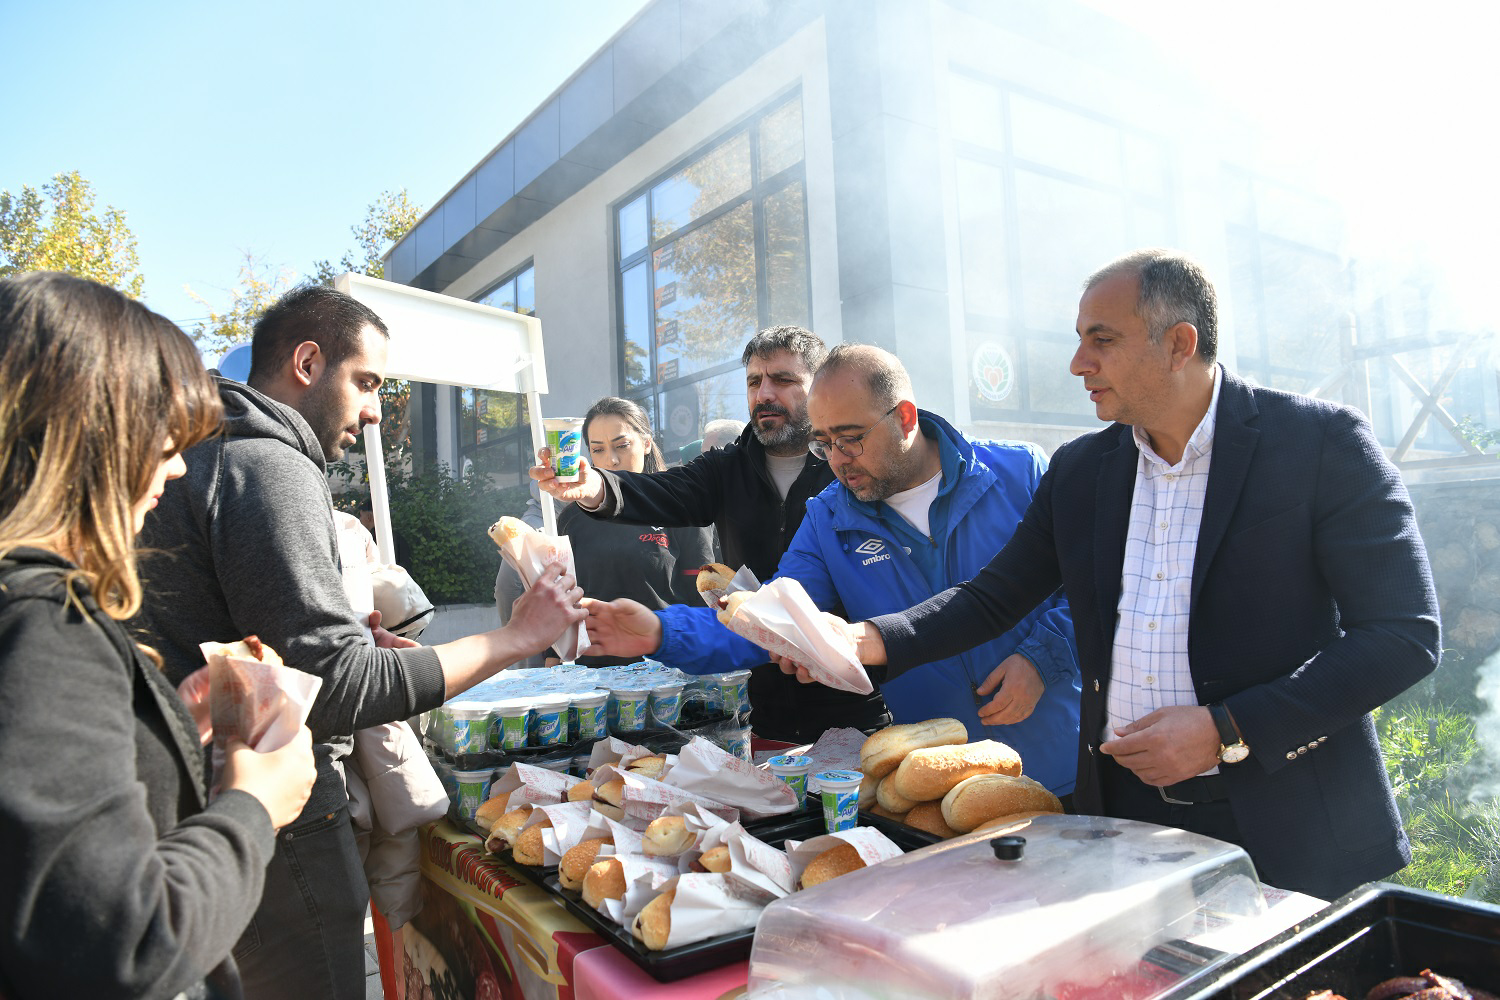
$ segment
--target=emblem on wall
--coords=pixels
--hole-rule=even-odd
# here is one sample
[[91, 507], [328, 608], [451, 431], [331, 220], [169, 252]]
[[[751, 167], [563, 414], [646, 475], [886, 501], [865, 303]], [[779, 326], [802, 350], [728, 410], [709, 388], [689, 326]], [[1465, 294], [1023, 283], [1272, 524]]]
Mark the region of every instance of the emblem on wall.
[[1015, 366], [1008, 352], [995, 342], [983, 342], [974, 352], [971, 365], [971, 382], [982, 401], [998, 403], [1006, 399], [1015, 387]]

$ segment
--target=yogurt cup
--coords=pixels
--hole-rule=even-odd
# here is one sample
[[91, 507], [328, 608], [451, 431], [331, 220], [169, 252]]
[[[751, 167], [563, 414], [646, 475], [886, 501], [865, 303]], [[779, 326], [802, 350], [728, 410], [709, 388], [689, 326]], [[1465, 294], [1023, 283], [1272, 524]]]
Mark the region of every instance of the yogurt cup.
[[771, 757], [767, 763], [769, 770], [795, 791], [799, 808], [804, 807], [806, 798], [808, 773], [813, 759], [804, 755], [779, 755]]
[[679, 720], [685, 683], [666, 683], [651, 688], [649, 704], [651, 717], [657, 727], [675, 726]]
[[453, 754], [480, 753], [489, 750], [490, 705], [474, 702], [456, 702], [446, 706], [445, 717], [446, 727], [441, 741]]
[[551, 746], [566, 743], [568, 739], [570, 696], [565, 694], [534, 697], [531, 702], [531, 710], [536, 722], [536, 745], [541, 746]]
[[579, 418], [544, 418], [546, 444], [551, 454], [551, 466], [559, 482], [576, 482], [580, 477], [580, 460], [582, 448], [582, 436], [583, 420]]
[[613, 711], [613, 720], [612, 729], [616, 732], [638, 732], [646, 729], [651, 691], [650, 687], [621, 687], [612, 689], [610, 698]]
[[848, 770], [831, 770], [817, 773], [814, 779], [820, 791], [826, 831], [830, 833], [854, 828], [858, 822], [859, 788], [864, 776], [861, 772]]
[[456, 807], [460, 816], [466, 820], [473, 820], [479, 806], [488, 799], [494, 772], [493, 767], [484, 769], [464, 771], [455, 769], [452, 773], [457, 789]]
[[721, 715], [723, 703], [721, 690], [716, 678], [710, 676], [695, 679], [700, 689], [705, 713], [709, 719]]
[[604, 690], [596, 690], [590, 692], [574, 694], [571, 699], [572, 706], [570, 724], [571, 735], [576, 740], [594, 741], [607, 736], [607, 708], [610, 697], [609, 692]]
[[730, 715], [738, 715], [750, 709], [748, 693], [748, 683], [750, 676], [750, 670], [740, 670], [719, 675], [719, 687], [723, 712]]
[[512, 698], [493, 703], [491, 707], [493, 739], [493, 744], [498, 748], [504, 750], [514, 750], [527, 747], [529, 739], [529, 720], [532, 698]]
[[724, 749], [732, 756], [748, 762], [752, 760], [751, 728], [747, 726], [736, 731], [725, 740]]

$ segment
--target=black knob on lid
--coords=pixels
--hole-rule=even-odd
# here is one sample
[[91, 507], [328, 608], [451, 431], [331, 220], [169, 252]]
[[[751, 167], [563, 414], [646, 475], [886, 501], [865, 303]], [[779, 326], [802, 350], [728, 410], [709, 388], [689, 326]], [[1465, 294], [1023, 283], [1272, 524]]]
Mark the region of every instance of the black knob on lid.
[[990, 842], [996, 858], [1003, 861], [1017, 861], [1021, 859], [1024, 852], [1026, 841], [1024, 837], [1013, 835], [996, 837]]

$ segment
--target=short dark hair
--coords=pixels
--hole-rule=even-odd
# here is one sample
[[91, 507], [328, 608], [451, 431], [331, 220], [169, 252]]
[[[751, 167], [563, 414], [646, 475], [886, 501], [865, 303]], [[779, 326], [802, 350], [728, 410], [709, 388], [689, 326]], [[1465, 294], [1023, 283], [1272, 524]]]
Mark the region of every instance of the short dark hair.
[[1147, 248], [1124, 255], [1095, 272], [1085, 283], [1085, 291], [1118, 274], [1135, 274], [1141, 283], [1135, 311], [1145, 321], [1152, 342], [1159, 342], [1167, 329], [1180, 322], [1191, 323], [1198, 331], [1197, 355], [1206, 363], [1213, 363], [1217, 353], [1217, 296], [1213, 284], [1200, 264], [1178, 251], [1160, 248]]
[[810, 373], [816, 371], [822, 364], [829, 350], [822, 340], [809, 330], [796, 325], [780, 325], [759, 331], [747, 344], [742, 354], [741, 364], [747, 366], [752, 357], [766, 358], [777, 351], [788, 351], [798, 356]]
[[364, 326], [372, 326], [389, 339], [389, 330], [379, 316], [364, 304], [344, 293], [323, 284], [306, 283], [290, 291], [269, 307], [254, 325], [251, 352], [251, 368], [247, 381], [251, 384], [272, 377], [300, 343], [311, 341], [317, 344], [331, 366], [336, 366], [361, 349]]

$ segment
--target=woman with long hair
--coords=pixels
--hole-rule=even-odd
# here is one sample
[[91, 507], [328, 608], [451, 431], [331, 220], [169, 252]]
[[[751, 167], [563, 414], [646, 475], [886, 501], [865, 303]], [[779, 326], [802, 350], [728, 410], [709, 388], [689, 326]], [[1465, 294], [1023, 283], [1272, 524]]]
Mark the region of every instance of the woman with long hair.
[[121, 624], [141, 606], [134, 537], [170, 479], [183, 475], [182, 451], [215, 432], [222, 416], [218, 396], [191, 341], [169, 321], [106, 286], [62, 274], [36, 273], [0, 280], [0, 692], [0, 857], [0, 995], [6, 998], [236, 996], [239, 984], [229, 954], [258, 904], [276, 829], [295, 818], [311, 793], [314, 771], [307, 728], [284, 749], [262, 755], [232, 740], [218, 795], [210, 803], [198, 729], [179, 696]]
[[[570, 503], [558, 515], [558, 533], [570, 536], [579, 585], [587, 596], [604, 601], [630, 597], [655, 611], [679, 603], [701, 603], [695, 581], [699, 566], [714, 560], [712, 528], [706, 527], [661, 528], [594, 519]], [[645, 412], [637, 403], [611, 395], [597, 400], [585, 414], [581, 436], [591, 464], [615, 471], [654, 473], [664, 468]], [[579, 661], [595, 665], [622, 661], [588, 656]]]

